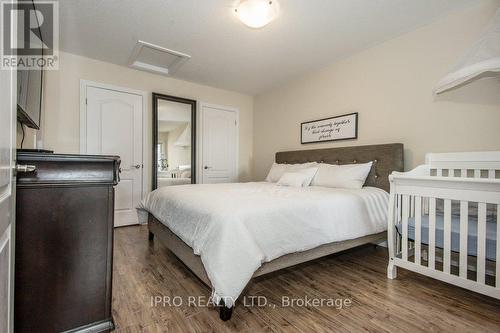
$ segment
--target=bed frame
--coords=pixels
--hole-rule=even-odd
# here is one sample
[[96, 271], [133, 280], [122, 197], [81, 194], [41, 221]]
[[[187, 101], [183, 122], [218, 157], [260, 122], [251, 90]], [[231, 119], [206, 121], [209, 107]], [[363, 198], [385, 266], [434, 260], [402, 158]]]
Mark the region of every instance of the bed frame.
[[[358, 146], [311, 150], [280, 152], [276, 153], [276, 163], [293, 163], [319, 162], [333, 164], [345, 164], [374, 162], [373, 166], [365, 185], [377, 187], [389, 191], [389, 185], [388, 176], [394, 171], [403, 171], [403, 144], [387, 144], [383, 145]], [[299, 252], [285, 255], [269, 262], [265, 263], [254, 273], [253, 277], [259, 276], [342, 251], [362, 245], [372, 243], [380, 243], [386, 239], [386, 232], [382, 232], [355, 239], [326, 244], [307, 251]], [[210, 287], [211, 285], [200, 257], [194, 254], [192, 249], [186, 244], [167, 227], [157, 220], [153, 215], [149, 214], [148, 222], [149, 234], [149, 239], [153, 240], [155, 236], [172, 252], [203, 282]], [[222, 301], [220, 305], [220, 318], [225, 321], [230, 319], [233, 308], [227, 308]]]
[[[498, 262], [500, 254], [500, 151], [490, 152], [456, 153], [427, 154], [426, 163], [407, 173], [395, 173], [389, 177], [391, 185], [388, 220], [388, 237], [389, 253], [388, 278], [393, 279], [397, 277], [397, 266], [409, 270], [492, 297], [500, 299], [500, 266]], [[486, 222], [488, 206], [497, 212], [496, 229], [496, 262], [486, 259]], [[470, 256], [468, 249], [469, 202], [476, 204], [478, 208], [477, 221], [477, 256]], [[459, 252], [453, 252], [451, 248], [452, 202], [460, 203], [460, 212]], [[436, 209], [437, 200], [442, 200], [444, 226], [442, 248], [437, 247]], [[422, 231], [421, 224], [423, 215], [429, 215], [428, 244], [422, 243]], [[414, 219], [415, 233], [413, 239], [409, 239], [409, 219]], [[395, 225], [400, 225], [402, 230], [401, 235], [396, 229]], [[475, 277], [468, 272], [475, 271]], [[495, 277], [489, 282], [488, 277]]]

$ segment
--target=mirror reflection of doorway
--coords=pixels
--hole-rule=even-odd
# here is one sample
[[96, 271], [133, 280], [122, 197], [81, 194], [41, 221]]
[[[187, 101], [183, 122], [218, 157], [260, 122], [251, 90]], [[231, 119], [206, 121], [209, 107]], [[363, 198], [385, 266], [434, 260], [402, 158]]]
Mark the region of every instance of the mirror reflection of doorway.
[[153, 94], [153, 115], [154, 120], [153, 137], [153, 190], [160, 187], [182, 185], [195, 183], [195, 125], [196, 101], [182, 98], [158, 94]]

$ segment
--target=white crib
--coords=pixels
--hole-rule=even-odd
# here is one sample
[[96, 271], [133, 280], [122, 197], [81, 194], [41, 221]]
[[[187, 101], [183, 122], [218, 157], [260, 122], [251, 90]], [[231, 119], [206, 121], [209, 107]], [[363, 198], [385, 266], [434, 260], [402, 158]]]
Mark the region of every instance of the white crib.
[[490, 152], [426, 154], [426, 163], [409, 172], [403, 173], [394, 172], [390, 177], [390, 197], [388, 219], [388, 239], [389, 255], [388, 278], [393, 279], [397, 277], [397, 266], [483, 294], [500, 299], [500, 266], [497, 261], [500, 255], [500, 224], [498, 220], [500, 215], [500, 151]]

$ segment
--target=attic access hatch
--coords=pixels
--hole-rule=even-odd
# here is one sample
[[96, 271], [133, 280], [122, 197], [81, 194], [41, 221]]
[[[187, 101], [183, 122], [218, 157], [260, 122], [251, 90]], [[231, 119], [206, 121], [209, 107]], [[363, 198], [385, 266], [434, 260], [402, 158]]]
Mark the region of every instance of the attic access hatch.
[[139, 40], [134, 48], [134, 49], [129, 60], [129, 66], [133, 68], [150, 72], [163, 75], [170, 75], [176, 72], [185, 62], [191, 58], [191, 56], [159, 46]]

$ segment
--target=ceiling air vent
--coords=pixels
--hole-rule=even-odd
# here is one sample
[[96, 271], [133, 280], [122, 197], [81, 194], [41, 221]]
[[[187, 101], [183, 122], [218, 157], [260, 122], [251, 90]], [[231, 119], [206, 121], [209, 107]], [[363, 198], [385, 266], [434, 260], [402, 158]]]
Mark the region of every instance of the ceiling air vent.
[[184, 63], [191, 58], [189, 55], [185, 54], [142, 41], [138, 41], [133, 51], [129, 61], [129, 66], [141, 70], [163, 75], [171, 75]]

